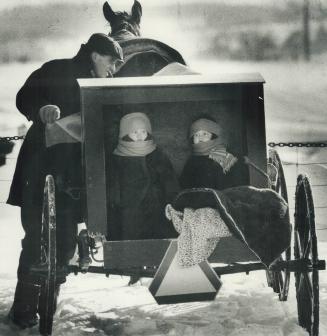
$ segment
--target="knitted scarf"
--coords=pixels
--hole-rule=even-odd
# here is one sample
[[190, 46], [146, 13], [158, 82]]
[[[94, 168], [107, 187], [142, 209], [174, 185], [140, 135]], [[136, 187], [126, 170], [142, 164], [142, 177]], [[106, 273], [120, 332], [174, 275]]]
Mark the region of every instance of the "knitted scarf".
[[117, 146], [113, 153], [116, 155], [121, 156], [139, 157], [143, 157], [146, 156], [152, 152], [156, 149], [156, 144], [154, 144], [153, 140], [141, 141], [133, 142], [135, 141], [125, 141], [121, 139], [120, 138]]
[[234, 165], [238, 160], [235, 156], [228, 152], [225, 145], [219, 142], [219, 139], [214, 139], [206, 142], [202, 142], [192, 145], [193, 151], [193, 155], [198, 156], [207, 156], [211, 159], [219, 164], [222, 168], [225, 174], [229, 172], [229, 171]]

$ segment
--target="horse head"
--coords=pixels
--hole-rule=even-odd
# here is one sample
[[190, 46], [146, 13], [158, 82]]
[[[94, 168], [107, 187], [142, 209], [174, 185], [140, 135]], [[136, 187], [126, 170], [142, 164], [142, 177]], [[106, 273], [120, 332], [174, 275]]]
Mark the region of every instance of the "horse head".
[[104, 16], [109, 23], [111, 27], [111, 31], [110, 35], [117, 40], [122, 39], [123, 35], [127, 34], [131, 36], [140, 36], [140, 24], [142, 13], [142, 7], [140, 3], [136, 0], [135, 0], [131, 10], [131, 15], [126, 12], [117, 12], [113, 11], [111, 7], [107, 1], [103, 4], [103, 12]]
[[142, 5], [136, 0], [134, 0], [130, 15], [126, 12], [114, 12], [107, 1], [103, 5], [103, 13], [105, 18], [111, 26], [111, 31], [109, 35], [115, 39], [122, 46], [124, 57], [124, 63], [119, 65], [115, 74], [115, 77], [120, 77], [151, 76], [155, 73], [160, 70], [168, 64], [174, 62], [185, 64], [183, 57], [174, 49], [163, 43], [152, 39], [144, 38], [140, 38], [140, 25], [142, 14]]

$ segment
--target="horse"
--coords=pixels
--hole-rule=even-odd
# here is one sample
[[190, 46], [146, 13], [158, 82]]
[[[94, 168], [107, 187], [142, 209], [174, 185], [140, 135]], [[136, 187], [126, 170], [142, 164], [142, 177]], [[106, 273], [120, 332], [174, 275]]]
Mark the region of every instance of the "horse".
[[128, 39], [126, 38], [131, 37], [129, 38], [141, 36], [140, 29], [140, 25], [142, 14], [142, 7], [140, 3], [136, 0], [135, 0], [131, 10], [131, 15], [126, 12], [114, 12], [108, 2], [105, 2], [103, 6], [103, 12], [104, 16], [110, 25], [111, 27], [111, 32], [109, 35], [118, 41]]
[[103, 6], [103, 15], [111, 27], [111, 31], [108, 35], [114, 38], [122, 47], [124, 55], [124, 63], [117, 70], [115, 77], [151, 76], [169, 64], [175, 62], [186, 65], [186, 62], [178, 51], [164, 43], [153, 39], [145, 38], [141, 37], [140, 28], [142, 13], [142, 7], [139, 1], [135, 0], [129, 15], [127, 12], [113, 11], [107, 0]]

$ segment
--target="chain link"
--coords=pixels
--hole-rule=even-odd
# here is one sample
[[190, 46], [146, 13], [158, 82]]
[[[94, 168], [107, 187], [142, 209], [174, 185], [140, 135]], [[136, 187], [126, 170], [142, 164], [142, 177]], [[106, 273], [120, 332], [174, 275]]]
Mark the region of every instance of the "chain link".
[[8, 136], [6, 137], [0, 137], [0, 142], [15, 141], [22, 140], [26, 137], [24, 136]]
[[277, 143], [273, 142], [269, 142], [268, 145], [268, 146], [273, 148], [274, 147], [308, 147], [306, 148], [312, 147], [316, 147], [323, 148], [327, 147], [327, 143], [325, 142], [281, 142]]
[[[306, 148], [313, 147], [318, 147], [323, 148], [327, 147], [327, 142], [281, 142], [277, 143], [273, 142], [268, 142], [268, 146], [272, 148], [277, 147], [308, 147]], [[14, 136], [0, 137], [0, 142], [9, 141], [15, 141], [22, 140], [26, 137], [23, 135], [21, 136]]]

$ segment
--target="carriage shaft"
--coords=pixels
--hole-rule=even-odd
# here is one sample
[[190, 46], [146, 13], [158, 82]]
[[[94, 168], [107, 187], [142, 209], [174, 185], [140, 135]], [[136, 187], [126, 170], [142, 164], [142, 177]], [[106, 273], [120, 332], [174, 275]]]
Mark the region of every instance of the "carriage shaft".
[[[324, 270], [326, 269], [325, 260], [319, 260], [316, 264], [312, 264], [312, 262], [308, 259], [299, 259], [297, 260], [283, 261], [279, 261], [274, 264], [270, 268], [270, 270], [275, 271], [289, 270], [291, 272], [311, 272], [313, 269]], [[92, 273], [110, 275], [124, 275], [126, 276], [137, 275], [141, 277], [154, 277], [156, 272], [157, 268], [147, 268], [142, 266], [138, 267], [122, 269], [116, 268], [106, 268], [102, 266], [90, 266], [87, 272]], [[224, 266], [217, 266], [213, 268], [218, 275], [240, 273], [248, 273], [252, 271], [267, 270], [266, 266], [260, 262], [256, 262], [254, 263], [246, 263], [242, 264], [238, 263], [233, 264]], [[68, 266], [68, 272], [77, 274], [80, 273], [86, 273], [77, 266]]]
[[[271, 266], [270, 269], [272, 271], [277, 271], [288, 270], [291, 272], [311, 272], [313, 269], [324, 270], [326, 269], [325, 260], [319, 260], [316, 264], [312, 264], [311, 259], [297, 259], [299, 260], [282, 261], [278, 261]], [[260, 262], [255, 263], [241, 264], [237, 263], [225, 266], [214, 267], [215, 272], [219, 275], [227, 274], [240, 273], [244, 272], [249, 273], [250, 271], [254, 271], [263, 270], [267, 269], [265, 265]]]

